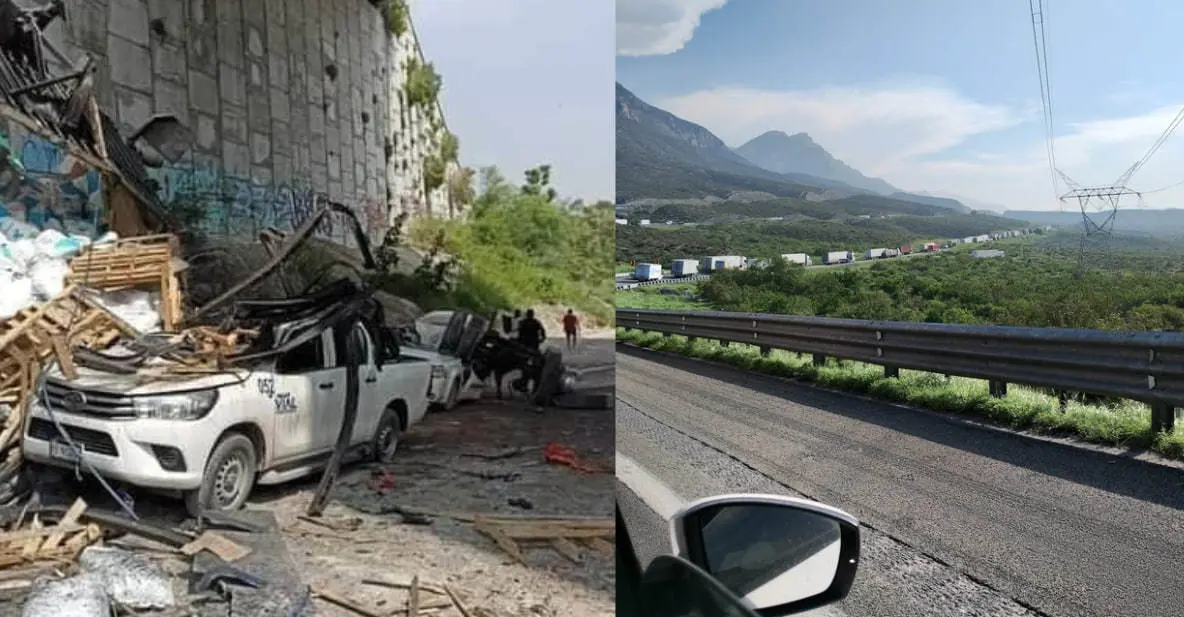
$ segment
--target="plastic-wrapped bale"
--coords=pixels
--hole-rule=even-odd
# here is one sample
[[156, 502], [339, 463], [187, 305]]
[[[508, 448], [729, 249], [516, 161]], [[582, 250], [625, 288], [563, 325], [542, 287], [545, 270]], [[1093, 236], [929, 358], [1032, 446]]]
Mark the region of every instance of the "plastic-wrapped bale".
[[21, 617], [109, 617], [112, 613], [111, 602], [99, 581], [93, 576], [84, 574], [62, 579], [40, 579], [34, 585], [23, 607]]
[[162, 568], [141, 556], [125, 550], [110, 548], [88, 547], [80, 555], [79, 564], [83, 572], [96, 577], [111, 600], [117, 605], [135, 609], [160, 609], [175, 606], [175, 597], [170, 579]]

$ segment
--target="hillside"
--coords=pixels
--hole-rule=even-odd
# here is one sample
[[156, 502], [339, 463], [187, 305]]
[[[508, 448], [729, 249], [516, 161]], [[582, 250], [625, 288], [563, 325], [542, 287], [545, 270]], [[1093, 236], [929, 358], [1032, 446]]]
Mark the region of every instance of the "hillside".
[[634, 205], [628, 209], [627, 218], [635, 224], [641, 219], [649, 219], [658, 223], [710, 223], [749, 218], [762, 219], [806, 217], [821, 220], [839, 220], [858, 216], [891, 217], [900, 215], [937, 216], [950, 214], [948, 209], [916, 202], [898, 200], [872, 195], [857, 195], [823, 202], [788, 198], [779, 198], [755, 200], [742, 200], [736, 199], [706, 203], [656, 203], [648, 205]]
[[758, 149], [769, 157], [764, 161], [774, 169], [761, 167], [730, 148], [708, 129], [645, 102], [618, 83], [616, 87], [616, 204], [631, 204], [667, 200], [707, 203], [725, 200], [753, 202], [781, 198], [805, 199], [822, 203], [855, 196], [887, 196], [894, 199], [961, 211], [969, 210], [956, 201], [903, 193], [881, 180], [867, 177], [833, 157], [806, 135], [790, 137], [780, 133], [768, 133], [743, 147], [754, 158]]
[[749, 161], [765, 169], [784, 174], [805, 174], [842, 183], [851, 187], [884, 195], [900, 192], [882, 179], [868, 177], [837, 159], [805, 133], [797, 133], [791, 136], [781, 131], [769, 131], [737, 147], [735, 151]]
[[[1115, 220], [1114, 231], [1122, 233], [1147, 234], [1162, 238], [1172, 238], [1184, 235], [1184, 209], [1120, 209]], [[1005, 211], [1002, 216], [1030, 221], [1034, 223], [1047, 225], [1081, 227], [1082, 223], [1082, 216], [1079, 210], [1067, 208], [1061, 211]]]
[[820, 220], [802, 217], [798, 220], [778, 222], [748, 221], [692, 226], [616, 226], [616, 258], [618, 262], [641, 260], [668, 263], [673, 259], [714, 254], [736, 254], [760, 258], [792, 252], [806, 252], [815, 256], [831, 250], [864, 249], [879, 246], [895, 246], [925, 240], [940, 240], [1012, 229], [1022, 225], [1015, 220], [989, 215], [952, 214], [945, 216], [926, 216], [904, 215], [883, 219]]
[[616, 197], [618, 204], [644, 198], [699, 198], [709, 196], [726, 197], [735, 191], [759, 191], [782, 197], [801, 197], [816, 187], [795, 182], [776, 173], [759, 168], [734, 152], [716, 136], [702, 126], [686, 121], [641, 100], [621, 85], [617, 83], [616, 100], [617, 121], [616, 130]]

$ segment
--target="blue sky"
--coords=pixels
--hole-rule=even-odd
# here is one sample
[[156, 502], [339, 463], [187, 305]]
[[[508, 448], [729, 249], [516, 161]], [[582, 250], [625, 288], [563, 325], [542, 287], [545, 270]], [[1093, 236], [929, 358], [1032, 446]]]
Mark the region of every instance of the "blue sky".
[[590, 201], [614, 198], [614, 11], [606, 0], [512, 0], [504, 3], [487, 0], [415, 0], [410, 3], [412, 18], [426, 56], [443, 76], [442, 100], [448, 125], [459, 138], [462, 164], [474, 167], [497, 165], [510, 180], [521, 184], [524, 170], [546, 162], [553, 165], [552, 182], [563, 196]]
[[[1045, 146], [1029, 5], [1022, 0], [617, 0], [617, 80], [644, 99], [710, 129], [733, 147], [767, 130], [805, 131], [830, 152], [867, 175], [878, 176], [903, 189], [951, 195], [1016, 209], [1066, 208], [1054, 198]], [[1078, 0], [1045, 4], [1049, 75], [1052, 91], [1058, 167], [1082, 186], [1109, 184], [1149, 148], [1184, 103], [1184, 39], [1177, 31], [1184, 18], [1182, 2]], [[1184, 130], [1180, 130], [1129, 183], [1133, 189], [1149, 191], [1184, 181]], [[1150, 207], [1184, 206], [1184, 187], [1145, 195], [1142, 205]]]

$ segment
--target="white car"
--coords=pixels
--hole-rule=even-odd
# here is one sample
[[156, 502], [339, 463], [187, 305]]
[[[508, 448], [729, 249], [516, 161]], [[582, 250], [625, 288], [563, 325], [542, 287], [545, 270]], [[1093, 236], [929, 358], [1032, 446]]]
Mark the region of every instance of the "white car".
[[444, 410], [451, 410], [459, 401], [480, 399], [484, 383], [474, 375], [470, 365], [472, 353], [488, 325], [487, 320], [463, 311], [432, 311], [416, 320], [413, 336], [403, 339], [402, 354], [419, 358], [431, 364], [432, 385], [429, 400], [432, 405]]
[[[50, 373], [44, 389], [31, 406], [22, 451], [28, 461], [75, 469], [83, 460], [103, 477], [143, 488], [181, 492], [192, 515], [201, 509], [229, 510], [241, 507], [256, 484], [278, 484], [322, 470], [333, 450], [343, 419], [347, 383], [343, 357], [330, 328], [305, 344], [250, 368], [180, 380], [160, 380], [140, 385], [135, 375], [119, 375], [79, 368], [79, 377], [71, 381]], [[368, 330], [358, 323], [351, 330], [364, 346], [364, 360], [360, 366], [358, 411], [351, 445], [379, 460], [390, 460], [401, 435], [424, 418], [431, 378], [429, 363], [412, 355], [401, 354], [396, 344], [373, 345]], [[80, 451], [61, 437], [63, 429]]]

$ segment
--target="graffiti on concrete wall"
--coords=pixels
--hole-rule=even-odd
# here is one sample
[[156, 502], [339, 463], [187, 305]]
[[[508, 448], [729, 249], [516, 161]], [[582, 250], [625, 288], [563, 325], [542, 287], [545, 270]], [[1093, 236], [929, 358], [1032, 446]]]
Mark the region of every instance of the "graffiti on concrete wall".
[[[249, 178], [229, 174], [215, 166], [186, 162], [180, 164], [151, 169], [149, 173], [159, 186], [158, 198], [171, 207], [194, 207], [200, 209], [200, 224], [203, 231], [211, 234], [253, 236], [270, 227], [290, 232], [320, 209], [315, 191], [309, 185], [264, 183]], [[360, 204], [351, 204], [371, 241], [385, 233], [384, 207], [375, 200], [366, 200]], [[343, 216], [334, 214], [320, 224], [314, 233], [319, 237], [349, 246], [354, 245], [353, 228]]]
[[16, 125], [0, 122], [0, 133], [6, 141], [12, 157], [23, 169], [7, 167], [0, 174], [0, 233], [10, 240], [33, 236], [46, 228], [94, 237], [104, 230], [101, 178], [98, 171], [69, 153], [65, 147], [47, 140]]

